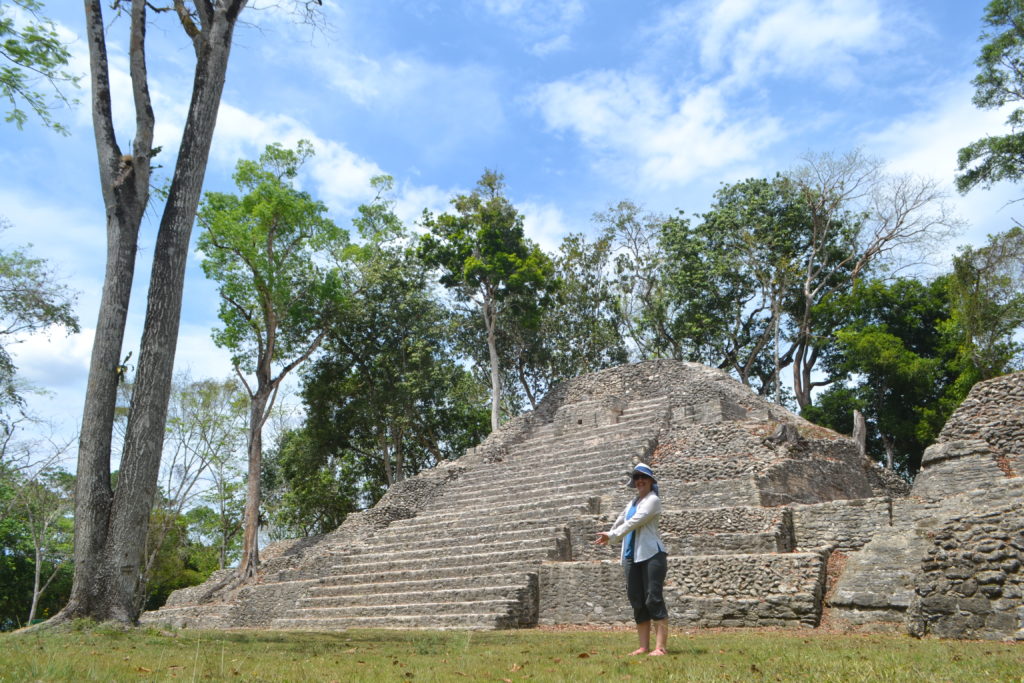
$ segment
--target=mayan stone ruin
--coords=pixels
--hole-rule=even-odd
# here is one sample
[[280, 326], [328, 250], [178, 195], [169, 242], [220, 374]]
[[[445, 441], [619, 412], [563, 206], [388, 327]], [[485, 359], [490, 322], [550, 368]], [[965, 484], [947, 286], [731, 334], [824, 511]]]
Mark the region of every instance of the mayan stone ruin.
[[652, 361], [579, 377], [556, 388], [534, 411], [512, 420], [465, 456], [395, 485], [374, 508], [351, 516], [333, 533], [268, 546], [257, 583], [238, 586], [230, 569], [216, 573], [204, 584], [174, 592], [164, 608], [143, 615], [143, 623], [202, 628], [341, 629], [350, 627], [494, 629], [564, 624], [618, 625], [632, 624], [616, 550], [592, 545], [596, 530], [605, 530], [630, 497], [625, 481], [634, 462], [650, 462], [659, 476], [664, 512], [660, 526], [670, 554], [666, 595], [674, 627], [819, 626], [896, 630], [947, 637], [1024, 639], [1024, 478], [1024, 372], [978, 384], [924, 456], [924, 467], [912, 487], [861, 457], [853, 440], [814, 425], [758, 397], [723, 372], [692, 363]]

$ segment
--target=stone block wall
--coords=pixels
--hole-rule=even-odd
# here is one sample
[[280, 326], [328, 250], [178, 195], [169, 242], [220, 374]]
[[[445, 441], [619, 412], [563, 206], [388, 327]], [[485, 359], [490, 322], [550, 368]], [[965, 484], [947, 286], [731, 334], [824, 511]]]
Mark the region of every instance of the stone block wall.
[[814, 504], [792, 506], [794, 540], [796, 548], [802, 550], [825, 548], [847, 552], [859, 550], [883, 529], [891, 526], [893, 522], [892, 500], [887, 498], [868, 498], [853, 500], [840, 500]]
[[979, 515], [967, 515], [953, 519], [934, 535], [934, 543], [921, 563], [921, 573], [908, 614], [908, 630], [918, 636], [929, 634], [942, 637], [1003, 638], [1010, 634], [1018, 640], [1024, 640], [1024, 504], [1019, 503], [1010, 507]]
[[[792, 553], [780, 555], [731, 555], [670, 557], [665, 592], [671, 623], [678, 626], [709, 627], [788, 625], [817, 625], [825, 576], [825, 553]], [[545, 563], [541, 568], [539, 578], [539, 624], [593, 624], [620, 625], [633, 623], [632, 612], [625, 594], [625, 582], [621, 565], [615, 559], [596, 562]]]

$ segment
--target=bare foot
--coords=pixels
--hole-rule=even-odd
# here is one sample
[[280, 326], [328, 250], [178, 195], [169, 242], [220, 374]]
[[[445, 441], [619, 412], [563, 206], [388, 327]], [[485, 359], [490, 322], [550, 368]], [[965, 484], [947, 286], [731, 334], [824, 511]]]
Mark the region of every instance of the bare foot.
[[641, 647], [630, 653], [630, 656], [640, 655], [649, 653], [647, 648], [645, 648]]
[[662, 648], [657, 648], [650, 652], [648, 656], [663, 656], [667, 654], [666, 650]]

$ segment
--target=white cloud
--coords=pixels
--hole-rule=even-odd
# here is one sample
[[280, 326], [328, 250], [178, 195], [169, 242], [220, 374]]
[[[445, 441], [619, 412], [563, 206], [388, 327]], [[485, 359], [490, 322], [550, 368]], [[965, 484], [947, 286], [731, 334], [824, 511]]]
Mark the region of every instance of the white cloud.
[[557, 252], [563, 237], [570, 232], [563, 211], [553, 203], [537, 203], [529, 201], [517, 203], [517, 208], [524, 217], [524, 229], [526, 237], [538, 243], [545, 252], [552, 254]]
[[977, 246], [985, 243], [986, 235], [1003, 231], [1012, 226], [1012, 217], [1020, 214], [1015, 205], [1007, 204], [1020, 197], [1020, 188], [1004, 182], [988, 191], [978, 188], [965, 195], [956, 194], [953, 184], [958, 150], [971, 142], [987, 135], [997, 135], [1006, 132], [1005, 122], [1008, 111], [979, 110], [971, 102], [972, 91], [968, 75], [932, 89], [932, 95], [919, 109], [892, 121], [883, 129], [864, 138], [863, 143], [867, 152], [885, 160], [890, 171], [934, 178], [946, 187], [951, 203], [968, 223], [965, 232], [954, 239], [947, 252], [952, 253], [955, 246], [969, 243]]
[[12, 354], [15, 364], [18, 368], [18, 375], [30, 384], [45, 387], [57, 392], [73, 389], [84, 390], [85, 380], [88, 371], [95, 329], [85, 327], [80, 333], [68, 335], [63, 329], [56, 328], [46, 332], [35, 334], [7, 347]]
[[266, 144], [277, 142], [293, 149], [299, 140], [306, 139], [313, 144], [315, 154], [307, 163], [307, 174], [317, 185], [316, 195], [333, 210], [350, 211], [357, 205], [372, 198], [369, 179], [384, 172], [376, 163], [361, 157], [339, 142], [319, 137], [310, 129], [291, 117], [276, 115], [263, 118], [223, 102], [220, 109], [212, 154], [219, 162], [232, 167], [240, 158], [257, 158]]
[[[842, 87], [854, 81], [857, 58], [863, 54], [878, 54], [892, 49], [902, 42], [899, 34], [886, 26], [886, 19], [878, 0], [710, 0], [698, 5], [684, 3], [662, 13], [657, 24], [647, 32], [660, 45], [673, 45], [696, 39], [702, 71], [726, 76], [737, 85], [751, 85], [764, 76], [813, 76], [835, 87]], [[897, 16], [890, 10], [891, 20]]]
[[621, 72], [604, 71], [589, 73], [572, 80], [545, 84], [533, 93], [531, 100], [552, 130], [573, 132], [589, 148], [598, 153], [600, 160], [597, 164], [606, 173], [631, 183], [650, 184], [661, 187], [685, 183], [702, 174], [754, 158], [759, 151], [781, 137], [780, 123], [772, 117], [737, 117], [729, 109], [721, 90], [710, 85], [686, 92], [664, 87], [652, 77]]
[[395, 213], [407, 227], [412, 228], [421, 219], [424, 208], [436, 215], [451, 209], [450, 198], [464, 191], [444, 190], [436, 186], [415, 186], [407, 182], [402, 184], [399, 194], [395, 201]]
[[583, 18], [585, 11], [585, 6], [582, 0], [485, 0], [484, 5], [485, 10], [492, 14], [504, 25], [508, 25], [523, 36], [528, 44], [527, 50], [536, 56], [541, 56], [568, 49], [571, 44], [570, 34]]

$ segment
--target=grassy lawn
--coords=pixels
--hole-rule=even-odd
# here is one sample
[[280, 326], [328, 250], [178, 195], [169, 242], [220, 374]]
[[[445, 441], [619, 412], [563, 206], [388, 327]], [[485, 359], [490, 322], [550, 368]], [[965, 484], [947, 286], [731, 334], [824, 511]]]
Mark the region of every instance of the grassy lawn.
[[541, 630], [470, 632], [356, 630], [338, 633], [182, 631], [173, 632], [144, 629], [122, 631], [101, 626], [58, 632], [0, 635], [0, 681], [149, 681], [153, 680], [326, 681], [751, 681], [1009, 681], [1024, 683], [1024, 644], [923, 640], [893, 635], [842, 635], [804, 631], [700, 631], [671, 634], [669, 656], [658, 658], [626, 656], [635, 646], [635, 635], [627, 631], [557, 631]]

